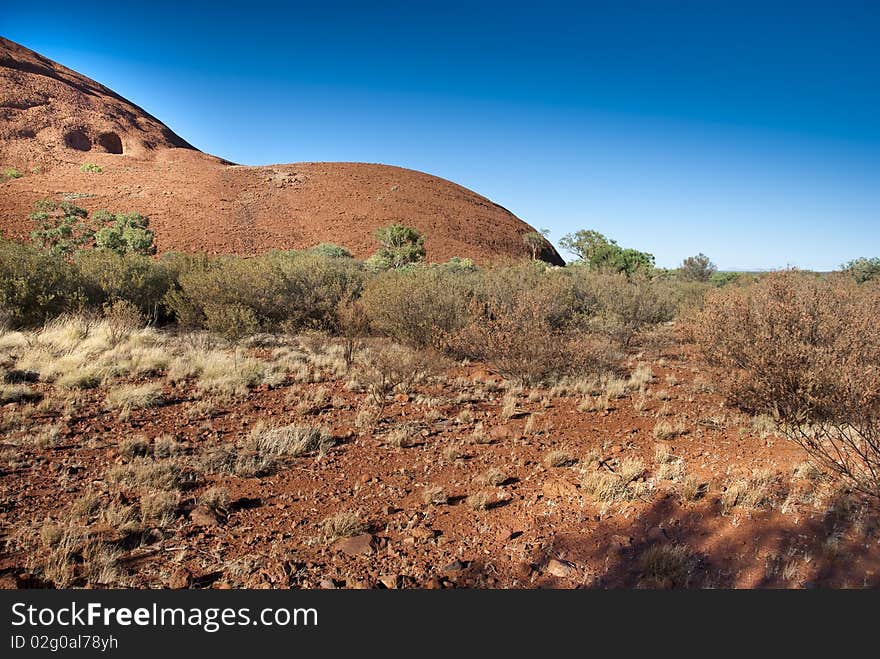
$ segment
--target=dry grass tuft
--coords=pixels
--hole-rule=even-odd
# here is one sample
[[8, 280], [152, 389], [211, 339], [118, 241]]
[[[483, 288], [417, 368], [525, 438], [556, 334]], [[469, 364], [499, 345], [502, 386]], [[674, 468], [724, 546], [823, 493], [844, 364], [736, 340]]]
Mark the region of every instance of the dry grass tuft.
[[700, 478], [694, 474], [689, 474], [678, 484], [678, 494], [682, 501], [687, 502], [693, 502], [698, 500], [704, 496], [708, 488], [706, 483]]
[[481, 490], [468, 496], [466, 500], [467, 505], [474, 511], [485, 511], [491, 508], [496, 503], [496, 499], [494, 493], [489, 491]]
[[554, 450], [545, 455], [543, 461], [545, 466], [552, 468], [559, 468], [572, 466], [577, 463], [577, 459], [565, 450]]
[[493, 486], [500, 486], [506, 483], [509, 479], [509, 475], [497, 467], [492, 467], [478, 477], [477, 481]]
[[642, 573], [640, 586], [655, 589], [678, 588], [687, 588], [691, 583], [695, 571], [700, 561], [687, 546], [677, 544], [675, 545], [660, 545], [649, 547], [641, 556]]
[[157, 406], [162, 402], [162, 386], [153, 382], [142, 385], [135, 385], [121, 386], [110, 390], [105, 400], [108, 409], [118, 409], [123, 415], [127, 415], [130, 411], [138, 409], [145, 409]]
[[688, 433], [684, 423], [680, 421], [672, 421], [660, 420], [655, 426], [653, 430], [653, 436], [659, 440], [669, 440]]
[[750, 478], [736, 481], [725, 490], [721, 497], [722, 512], [726, 514], [730, 512], [732, 508], [737, 507], [754, 510], [770, 508], [776, 496], [775, 490], [779, 484], [778, 474], [769, 470], [755, 470]]
[[322, 538], [326, 544], [341, 538], [352, 537], [367, 532], [369, 526], [362, 521], [358, 513], [350, 511], [341, 511], [325, 519], [322, 524]]
[[608, 504], [620, 501], [631, 501], [639, 498], [646, 492], [646, 484], [642, 482], [645, 474], [645, 466], [641, 460], [634, 458], [629, 458], [622, 461], [613, 472], [602, 469], [591, 470], [585, 473], [581, 482], [581, 487], [584, 492], [600, 502]]
[[390, 446], [397, 448], [409, 448], [417, 444], [417, 436], [412, 427], [407, 424], [403, 424], [397, 426], [389, 431], [385, 437], [385, 442]]
[[335, 441], [326, 428], [294, 424], [278, 427], [268, 427], [260, 423], [251, 432], [248, 438], [243, 444], [244, 449], [263, 455], [282, 457], [300, 457], [315, 453], [321, 454], [334, 445]]
[[448, 497], [442, 487], [438, 486], [427, 486], [423, 492], [423, 500], [425, 504], [437, 506], [448, 504]]

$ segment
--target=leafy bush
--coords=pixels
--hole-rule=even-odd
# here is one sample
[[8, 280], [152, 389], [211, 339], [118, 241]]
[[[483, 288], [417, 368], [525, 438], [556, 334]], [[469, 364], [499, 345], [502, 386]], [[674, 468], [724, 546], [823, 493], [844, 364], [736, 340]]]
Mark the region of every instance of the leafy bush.
[[55, 316], [78, 309], [87, 303], [86, 289], [78, 268], [60, 256], [40, 251], [29, 245], [24, 245], [0, 238], [0, 311], [13, 326], [31, 326], [38, 325]]
[[566, 234], [560, 241], [560, 246], [576, 255], [579, 260], [575, 263], [583, 264], [595, 271], [624, 273], [628, 275], [632, 275], [638, 272], [647, 273], [651, 271], [654, 265], [654, 255], [629, 248], [621, 248], [615, 240], [609, 239], [595, 230], [582, 230], [572, 234]]
[[472, 259], [459, 257], [451, 257], [448, 261], [443, 263], [433, 264], [432, 267], [439, 268], [451, 272], [461, 273], [462, 272], [473, 272], [477, 269]]
[[253, 258], [223, 257], [199, 260], [175, 257], [174, 264], [182, 267], [179, 276], [179, 289], [170, 293], [165, 301], [182, 324], [208, 329], [234, 338], [260, 330], [282, 330], [322, 329], [330, 331], [335, 329], [337, 308], [341, 300], [359, 294], [363, 284], [363, 270], [352, 260], [295, 252], [274, 252]]
[[374, 234], [381, 247], [367, 262], [370, 267], [377, 270], [395, 269], [400, 268], [423, 261], [425, 257], [425, 236], [415, 229], [398, 223], [378, 229]]
[[438, 347], [445, 334], [455, 331], [466, 322], [469, 302], [473, 292], [473, 282], [467, 274], [439, 268], [418, 268], [402, 271], [391, 271], [377, 275], [367, 283], [361, 301], [362, 306], [373, 329], [401, 343], [417, 348], [431, 346]]
[[17, 169], [13, 167], [8, 167], [3, 170], [2, 175], [4, 179], [8, 180], [20, 178], [22, 176], [21, 172]]
[[717, 271], [717, 268], [706, 255], [701, 253], [697, 255], [685, 258], [682, 263], [679, 269], [679, 275], [683, 280], [688, 281], [708, 282]]
[[29, 217], [37, 225], [30, 238], [40, 247], [56, 254], [68, 254], [92, 246], [122, 254], [128, 253], [155, 254], [154, 233], [148, 227], [149, 219], [136, 212], [125, 214], [112, 214], [105, 210], [100, 210], [89, 216], [88, 211], [68, 202], [59, 203], [46, 199], [35, 203], [35, 210]]
[[120, 254], [130, 253], [148, 255], [154, 254], [156, 250], [154, 243], [154, 232], [148, 228], [149, 219], [136, 212], [114, 215], [106, 211], [98, 211], [94, 216], [94, 221], [101, 227], [94, 233], [95, 246]]
[[37, 226], [31, 234], [31, 239], [37, 246], [54, 254], [69, 254], [91, 243], [94, 236], [94, 229], [87, 220], [89, 214], [86, 210], [68, 202], [59, 203], [46, 199], [35, 202], [35, 210], [29, 217]]
[[321, 243], [308, 250], [311, 252], [320, 255], [337, 258], [352, 258], [352, 253], [345, 248], [332, 243]]
[[100, 250], [85, 250], [76, 254], [75, 261], [88, 288], [90, 301], [98, 305], [111, 304], [118, 301], [124, 301], [136, 306], [145, 317], [158, 321], [170, 319], [170, 314], [164, 303], [165, 296], [174, 288], [175, 280], [171, 271], [162, 263], [136, 253], [119, 254], [112, 251]]
[[782, 429], [815, 459], [850, 481], [856, 488], [880, 496], [880, 287], [860, 286], [845, 276], [821, 277], [790, 271], [771, 274], [750, 287], [711, 291], [692, 328], [692, 334], [710, 363], [721, 368], [722, 381], [729, 399], [748, 410], [772, 414], [783, 423]]
[[862, 257], [851, 261], [842, 266], [842, 270], [851, 276], [858, 283], [864, 283], [871, 280], [880, 279], [880, 257], [868, 258]]
[[576, 293], [585, 327], [625, 346], [629, 345], [638, 332], [652, 325], [671, 320], [676, 312], [676, 298], [672, 284], [659, 280], [651, 280], [644, 277], [628, 277], [623, 274], [586, 273], [574, 273]]
[[97, 164], [87, 162], [82, 164], [79, 170], [84, 173], [100, 173], [104, 170]]

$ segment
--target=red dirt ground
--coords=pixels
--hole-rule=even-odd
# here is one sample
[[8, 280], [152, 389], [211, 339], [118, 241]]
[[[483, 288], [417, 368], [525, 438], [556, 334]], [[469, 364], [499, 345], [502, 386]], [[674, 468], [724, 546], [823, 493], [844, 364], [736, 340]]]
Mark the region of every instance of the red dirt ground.
[[[0, 38], [0, 168], [16, 167], [23, 176], [0, 185], [0, 227], [9, 237], [24, 238], [32, 228], [27, 217], [38, 199], [70, 200], [89, 210], [103, 208], [115, 212], [139, 211], [150, 218], [160, 251], [254, 254], [273, 249], [307, 248], [324, 241], [345, 245], [355, 256], [365, 257], [377, 249], [372, 234], [379, 227], [400, 221], [425, 233], [428, 260], [441, 261], [457, 255], [483, 262], [501, 257], [522, 257], [528, 253], [521, 236], [535, 230], [501, 206], [459, 185], [427, 174], [391, 166], [361, 163], [300, 163], [254, 167], [239, 166], [198, 151], [146, 112], [99, 84], [13, 42]], [[84, 162], [98, 164], [104, 171], [99, 174], [79, 171]], [[554, 250], [547, 260], [562, 264]]]
[[[19, 543], [22, 528], [38, 528], [43, 519], [57, 519], [66, 505], [89, 490], [128, 501], [106, 482], [106, 470], [125, 461], [117, 449], [121, 440], [139, 434], [151, 439], [170, 432], [190, 457], [235, 441], [261, 421], [273, 426], [295, 422], [328, 426], [338, 444], [322, 457], [303, 457], [274, 475], [261, 478], [210, 476], [182, 497], [182, 511], [171, 526], [157, 530], [122, 556], [127, 583], [139, 587], [395, 588], [762, 587], [863, 587], [880, 585], [876, 515], [847, 498], [835, 498], [833, 487], [808, 483], [795, 473], [805, 454], [778, 436], [757, 431], [705, 387], [702, 365], [687, 346], [673, 345], [637, 356], [655, 371], [640, 410], [631, 395], [613, 401], [607, 412], [578, 412], [579, 397], [527, 390], [518, 395], [516, 416], [506, 422], [501, 414], [500, 379], [482, 365], [448, 366], [432, 382], [390, 399], [376, 428], [358, 433], [354, 420], [367, 395], [347, 388], [344, 379], [260, 388], [238, 402], [221, 404], [211, 414], [190, 412], [198, 398], [188, 384], [165, 385], [166, 405], [137, 412], [125, 421], [102, 407], [105, 390], [84, 391], [57, 447], [39, 451], [9, 434], [16, 456], [0, 476], [0, 524], [9, 549], [0, 566], [5, 587], [42, 585], [28, 567], [43, 556]], [[634, 500], [604, 506], [584, 491], [582, 478], [596, 468], [583, 458], [594, 451], [610, 466], [635, 456], [646, 463], [648, 488]], [[722, 508], [725, 490], [755, 470], [769, 470], [775, 476], [766, 504]], [[658, 477], [657, 444], [662, 442], [705, 487], [705, 495], [691, 502], [680, 497], [680, 483]], [[339, 511], [358, 512], [370, 529], [352, 545], [321, 542], [321, 522]], [[652, 575], [648, 557], [655, 548], [686, 547], [688, 562], [686, 576]], [[483, 511], [471, 509], [464, 498], [486, 488], [478, 479], [490, 466], [502, 469], [509, 478], [493, 491], [499, 505]], [[198, 494], [217, 484], [230, 490], [229, 514], [205, 521], [195, 507]], [[413, 447], [395, 449], [385, 441], [390, 428], [406, 421], [424, 429]], [[333, 401], [305, 414], [295, 408], [305, 394], [326, 386]], [[686, 434], [658, 443], [652, 432], [659, 419], [682, 421]], [[579, 460], [573, 465], [555, 468], [544, 465], [547, 453], [561, 447]], [[449, 497], [448, 505], [427, 505], [422, 494], [427, 486], [441, 486]], [[468, 402], [454, 402], [467, 380], [483, 392]], [[438, 418], [428, 419], [423, 395], [441, 400]], [[483, 422], [491, 443], [473, 441], [474, 423]], [[20, 404], [4, 407], [4, 420], [18, 413]], [[816, 486], [827, 494], [811, 498], [800, 496]], [[460, 448], [460, 458], [449, 459], [449, 446]], [[59, 417], [48, 412], [43, 422], [57, 422]], [[96, 524], [94, 533], [112, 532]], [[466, 408], [473, 418], [461, 420]]]

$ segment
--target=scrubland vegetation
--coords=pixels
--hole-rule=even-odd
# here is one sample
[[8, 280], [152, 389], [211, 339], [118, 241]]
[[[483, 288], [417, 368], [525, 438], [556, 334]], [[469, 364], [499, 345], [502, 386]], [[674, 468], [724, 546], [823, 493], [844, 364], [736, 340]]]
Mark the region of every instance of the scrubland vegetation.
[[[664, 587], [728, 585], [800, 585], [827, 575], [848, 586], [871, 582], [855, 565], [873, 565], [880, 466], [880, 288], [867, 258], [827, 275], [790, 271], [738, 278], [719, 275], [703, 254], [686, 260], [678, 272], [655, 270], [651, 254], [624, 249], [593, 231], [569, 237], [583, 259], [561, 269], [536, 261], [477, 266], [461, 258], [442, 264], [424, 264], [424, 237], [401, 225], [379, 232], [377, 256], [360, 262], [336, 245], [244, 258], [173, 254], [154, 255], [147, 219], [136, 214], [84, 216], [73, 208], [45, 206], [35, 246], [0, 240], [0, 345], [5, 543], [25, 585], [169, 586], [234, 585], [379, 587], [531, 584]], [[748, 526], [759, 518], [781, 530], [763, 555]], [[717, 551], [704, 539], [735, 534], [750, 549]], [[591, 539], [572, 547], [561, 545], [556, 529]], [[736, 580], [754, 568], [759, 561], [764, 582]], [[12, 503], [25, 494], [33, 499], [26, 515]], [[361, 559], [370, 553], [382, 567], [375, 575]], [[485, 563], [483, 537], [498, 555]], [[291, 554], [284, 562], [269, 556], [280, 547]]]

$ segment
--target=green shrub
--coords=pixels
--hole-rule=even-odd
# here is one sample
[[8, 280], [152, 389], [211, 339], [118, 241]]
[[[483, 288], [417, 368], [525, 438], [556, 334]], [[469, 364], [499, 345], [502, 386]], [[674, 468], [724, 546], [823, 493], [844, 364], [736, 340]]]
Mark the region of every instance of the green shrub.
[[182, 267], [179, 276], [179, 289], [170, 292], [165, 300], [181, 324], [203, 328], [233, 337], [256, 331], [318, 329], [334, 331], [336, 323], [336, 311], [341, 300], [358, 295], [363, 284], [363, 272], [361, 266], [353, 260], [325, 256], [311, 253], [275, 252], [251, 258], [226, 256], [213, 259], [191, 259], [187, 264], [184, 257], [174, 257], [173, 264]]
[[670, 320], [674, 317], [677, 305], [675, 291], [671, 283], [638, 276], [629, 277], [623, 274], [592, 273], [585, 270], [573, 274], [581, 321], [589, 329], [617, 342], [624, 347], [629, 345], [638, 332], [650, 326]]
[[21, 172], [17, 169], [13, 167], [8, 167], [3, 170], [2, 175], [4, 179], [8, 180], [20, 178], [22, 176]]
[[368, 266], [375, 270], [398, 269], [424, 260], [426, 255], [425, 248], [425, 236], [413, 228], [398, 223], [378, 229], [374, 234], [381, 247], [368, 261]]
[[120, 254], [130, 253], [148, 255], [154, 254], [156, 250], [154, 243], [154, 232], [148, 228], [149, 219], [136, 212], [114, 215], [106, 211], [97, 211], [93, 217], [93, 221], [101, 227], [95, 233], [95, 247], [105, 249]]
[[57, 254], [69, 254], [81, 249], [92, 246], [122, 254], [128, 253], [151, 254], [155, 253], [153, 230], [148, 229], [149, 219], [136, 212], [125, 214], [114, 214], [102, 209], [89, 216], [88, 211], [66, 201], [59, 203], [45, 199], [35, 203], [35, 210], [29, 217], [37, 226], [30, 236], [36, 245]]
[[29, 217], [36, 225], [31, 234], [31, 239], [37, 246], [54, 254], [69, 254], [92, 243], [94, 235], [94, 229], [88, 221], [88, 211], [68, 202], [59, 203], [46, 199], [35, 202], [35, 210]]
[[450, 272], [454, 272], [458, 273], [463, 272], [475, 272], [477, 269], [472, 259], [459, 257], [451, 257], [447, 262], [435, 264], [431, 267], [439, 268]]
[[345, 248], [333, 243], [321, 243], [308, 250], [315, 254], [337, 258], [352, 258], [352, 254]]
[[458, 330], [467, 320], [468, 308], [474, 287], [473, 277], [468, 274], [440, 268], [414, 268], [401, 271], [389, 271], [373, 277], [366, 285], [361, 302], [372, 329], [401, 343], [417, 348], [440, 345], [445, 334]]
[[730, 284], [736, 283], [741, 277], [743, 273], [735, 272], [715, 272], [710, 276], [709, 283], [719, 288]]
[[842, 270], [848, 274], [858, 283], [864, 283], [876, 279], [880, 279], [880, 257], [868, 258], [863, 257], [853, 260], [841, 266]]
[[79, 170], [84, 173], [100, 173], [104, 170], [97, 164], [87, 162], [82, 164]]
[[162, 263], [136, 253], [122, 254], [102, 249], [81, 251], [76, 254], [75, 261], [89, 290], [89, 298], [95, 304], [100, 305], [111, 304], [118, 301], [125, 301], [135, 306], [147, 318], [157, 321], [168, 320], [171, 314], [164, 304], [165, 297], [175, 287], [175, 281], [172, 271]]
[[595, 230], [580, 230], [573, 234], [566, 234], [560, 241], [560, 246], [564, 249], [574, 253], [579, 260], [574, 263], [587, 266], [592, 270], [605, 272], [624, 273], [631, 276], [636, 273], [649, 274], [654, 266], [654, 255], [629, 248], [621, 248], [615, 240], [609, 239]]
[[63, 257], [40, 251], [29, 245], [25, 245], [0, 238], [0, 310], [13, 326], [36, 326], [55, 316], [76, 310], [86, 304], [87, 298], [85, 287], [78, 268]]

